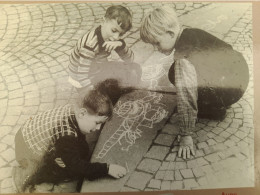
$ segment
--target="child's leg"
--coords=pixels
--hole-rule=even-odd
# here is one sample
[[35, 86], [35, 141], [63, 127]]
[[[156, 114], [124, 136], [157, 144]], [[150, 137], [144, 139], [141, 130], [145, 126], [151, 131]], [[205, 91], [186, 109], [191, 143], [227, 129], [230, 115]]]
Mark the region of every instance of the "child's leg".
[[235, 103], [242, 97], [243, 93], [244, 92], [239, 89], [221, 88], [205, 87], [203, 88], [199, 87], [198, 90], [198, 117], [201, 118], [206, 118], [216, 120], [222, 120], [225, 118], [226, 114], [226, 109], [231, 105]]

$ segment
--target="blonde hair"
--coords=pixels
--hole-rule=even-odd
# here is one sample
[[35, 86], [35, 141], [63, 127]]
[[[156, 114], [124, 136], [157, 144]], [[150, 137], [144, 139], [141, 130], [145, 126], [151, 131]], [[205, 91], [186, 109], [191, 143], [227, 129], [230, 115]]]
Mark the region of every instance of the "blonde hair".
[[174, 8], [167, 6], [163, 6], [155, 9], [147, 14], [143, 19], [140, 29], [140, 34], [141, 38], [144, 42], [153, 44], [156, 40], [155, 39], [156, 36], [161, 34], [170, 30], [177, 34], [180, 30], [180, 22], [179, 24], [178, 18], [175, 12]]

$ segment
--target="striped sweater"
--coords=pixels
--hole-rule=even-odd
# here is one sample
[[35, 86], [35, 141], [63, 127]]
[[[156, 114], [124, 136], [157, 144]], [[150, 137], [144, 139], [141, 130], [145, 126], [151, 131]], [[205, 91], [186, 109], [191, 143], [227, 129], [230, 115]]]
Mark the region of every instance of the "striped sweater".
[[[107, 52], [103, 46], [104, 40], [101, 34], [101, 25], [95, 29], [92, 30], [87, 33], [80, 39], [78, 41], [75, 47], [70, 56], [69, 73], [70, 78], [78, 83], [78, 85], [73, 84], [76, 82], [71, 82], [75, 87], [79, 88], [89, 86], [91, 85], [91, 81], [88, 74], [89, 74], [91, 64], [94, 62], [97, 63], [103, 63], [107, 61], [107, 57], [111, 54], [111, 52]], [[134, 55], [130, 48], [128, 48], [123, 40], [119, 40], [124, 44], [120, 47], [115, 49], [121, 59], [127, 62], [133, 62]]]

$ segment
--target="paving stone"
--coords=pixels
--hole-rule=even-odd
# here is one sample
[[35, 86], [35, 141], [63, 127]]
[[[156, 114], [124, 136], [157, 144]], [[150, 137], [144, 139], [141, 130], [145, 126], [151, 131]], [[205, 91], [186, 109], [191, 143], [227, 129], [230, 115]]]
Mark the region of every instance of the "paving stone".
[[210, 154], [204, 157], [207, 161], [211, 162], [211, 163], [219, 161], [220, 159], [217, 153], [213, 153], [215, 154]]
[[166, 162], [164, 161], [161, 166], [160, 169], [161, 170], [167, 170], [169, 165], [169, 162]]
[[221, 143], [225, 141], [225, 138], [224, 138], [220, 136], [216, 136], [215, 138], [214, 136], [214, 140], [219, 143]]
[[10, 125], [11, 126], [15, 125], [19, 117], [20, 116], [6, 116], [3, 121], [1, 125], [8, 125], [6, 126]]
[[24, 99], [22, 98], [17, 98], [15, 99], [9, 100], [8, 105], [11, 106], [16, 106], [23, 105], [24, 101]]
[[194, 180], [196, 179], [184, 179], [183, 181], [184, 185], [184, 189], [190, 189], [196, 187], [198, 187], [198, 183]]
[[167, 156], [166, 161], [174, 161], [176, 159], [177, 153], [175, 152], [173, 153], [171, 153]]
[[175, 170], [175, 162], [171, 161], [170, 160], [167, 170]]
[[162, 180], [163, 179], [166, 172], [165, 170], [161, 171], [163, 170], [160, 170], [156, 173], [155, 178], [155, 179]]
[[22, 106], [9, 106], [7, 110], [6, 115], [15, 116], [16, 115], [20, 115], [22, 111]]
[[247, 133], [244, 132], [239, 130], [239, 132], [238, 130], [235, 134], [238, 138], [243, 139], [247, 136]]
[[179, 134], [179, 130], [177, 125], [175, 125], [167, 123], [162, 130], [162, 133], [165, 133], [173, 135], [178, 135]]
[[207, 186], [208, 182], [209, 181], [205, 178], [207, 177], [202, 177], [198, 179], [198, 184], [201, 186]]
[[157, 138], [156, 138], [154, 142], [161, 145], [167, 146], [171, 146], [175, 138], [176, 137], [171, 135], [165, 134], [159, 134]]
[[20, 80], [23, 86], [24, 85], [35, 83], [35, 79], [34, 76], [30, 75], [28, 75], [28, 76], [20, 78]]
[[202, 166], [200, 167], [206, 175], [209, 175], [213, 173], [214, 172], [211, 166], [209, 165], [204, 165], [206, 166]]
[[221, 122], [217, 125], [217, 126], [221, 128], [226, 129], [230, 124], [231, 123]]
[[39, 98], [32, 98], [30, 99], [26, 99], [24, 105], [25, 106], [36, 106], [40, 104]]
[[210, 146], [217, 144], [217, 142], [213, 139], [209, 139], [208, 141], [207, 139], [207, 144]]
[[181, 181], [173, 181], [171, 184], [171, 190], [178, 190], [183, 189], [183, 182]]
[[216, 128], [212, 129], [212, 132], [216, 134], [220, 134], [223, 130], [224, 132], [224, 129], [219, 127], [214, 127]]
[[13, 145], [14, 141], [14, 136], [9, 134], [10, 135], [7, 135], [1, 139], [1, 142], [6, 144], [9, 145]]
[[[1, 133], [0, 134], [0, 138], [5, 136], [11, 133], [12, 129], [12, 127], [8, 126], [1, 126], [0, 129]], [[1, 148], [0, 150], [1, 152]]]
[[195, 177], [194, 176], [191, 169], [184, 169], [180, 170], [180, 171], [184, 179], [191, 178]]
[[31, 115], [31, 116], [36, 114], [38, 111], [38, 106], [26, 106], [28, 107], [23, 107], [22, 113], [26, 115]]
[[142, 161], [137, 168], [145, 172], [151, 173], [155, 173], [159, 168], [161, 164], [161, 162], [157, 160], [149, 159], [143, 159]]
[[0, 168], [6, 165], [6, 161], [1, 158], [1, 155], [0, 157]]
[[223, 171], [223, 165], [222, 167], [221, 163], [217, 162], [213, 163], [211, 165], [213, 169], [215, 172], [222, 171]]
[[190, 168], [198, 167], [198, 163], [196, 159], [192, 160], [187, 161], [187, 167]]
[[170, 181], [174, 180], [174, 171], [169, 170], [167, 171], [166, 172], [164, 176], [164, 179], [162, 180], [172, 180]]
[[149, 184], [148, 185], [149, 188], [160, 189], [161, 187], [161, 180], [153, 179], [151, 179]]
[[6, 194], [14, 194], [15, 192], [13, 188], [14, 187], [11, 187], [7, 188], [1, 189], [1, 193]]
[[0, 144], [0, 152], [1, 152], [5, 150], [6, 150], [7, 146], [7, 144], [1, 143]]
[[175, 173], [175, 180], [180, 181], [178, 180], [183, 180], [182, 176], [179, 170], [176, 170]]
[[175, 162], [175, 169], [177, 170], [182, 169], [186, 169], [187, 167], [187, 166], [186, 162]]
[[15, 154], [13, 149], [10, 148], [5, 151], [1, 153], [2, 158], [8, 162], [13, 161], [15, 158]]
[[237, 130], [239, 129], [230, 127], [225, 130], [225, 131], [231, 134], [234, 134], [236, 131], [237, 133]]
[[229, 133], [224, 131], [219, 134], [219, 135], [224, 138], [226, 139], [227, 138], [232, 134]]
[[224, 142], [225, 145], [229, 147], [231, 147], [235, 145], [235, 142], [231, 140], [228, 140]]
[[10, 167], [3, 167], [5, 168], [0, 168], [0, 180], [2, 180], [7, 178], [11, 176], [12, 168]]
[[169, 181], [162, 181], [161, 186], [161, 190], [170, 190], [171, 188], [171, 182]]
[[12, 187], [12, 178], [6, 178], [8, 179], [4, 179], [1, 183], [1, 189], [9, 188]]
[[39, 106], [39, 107], [38, 111], [41, 112], [55, 108], [54, 107], [54, 103], [41, 103]]
[[195, 167], [192, 169], [194, 176], [195, 174], [195, 177], [199, 178], [200, 177], [205, 175], [205, 174], [204, 170], [200, 167]]
[[159, 146], [151, 146], [153, 147], [149, 150], [145, 156], [145, 157], [161, 160], [163, 160], [169, 151], [170, 148], [169, 147]]
[[206, 142], [202, 142], [197, 144], [198, 149], [202, 149], [208, 147], [208, 146]]
[[128, 186], [136, 189], [143, 190], [148, 182], [151, 180], [152, 176], [152, 175], [146, 173], [138, 172], [134, 172], [129, 179], [126, 184]]

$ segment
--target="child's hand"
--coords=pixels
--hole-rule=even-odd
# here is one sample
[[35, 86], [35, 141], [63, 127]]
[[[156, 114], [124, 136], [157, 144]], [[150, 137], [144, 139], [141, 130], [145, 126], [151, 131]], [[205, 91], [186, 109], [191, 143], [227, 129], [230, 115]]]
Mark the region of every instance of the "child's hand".
[[126, 175], [126, 169], [123, 167], [119, 165], [113, 164], [111, 164], [110, 163], [109, 168], [108, 174], [113, 177], [118, 179]]
[[190, 154], [195, 155], [194, 149], [193, 146], [193, 140], [191, 136], [181, 136], [180, 141], [180, 145], [178, 153], [178, 155], [180, 158], [183, 154], [183, 159], [186, 159], [187, 156], [188, 160], [190, 158]]
[[118, 47], [121, 47], [122, 46], [122, 42], [120, 41], [107, 41], [101, 46], [105, 47], [105, 51], [110, 52]]

